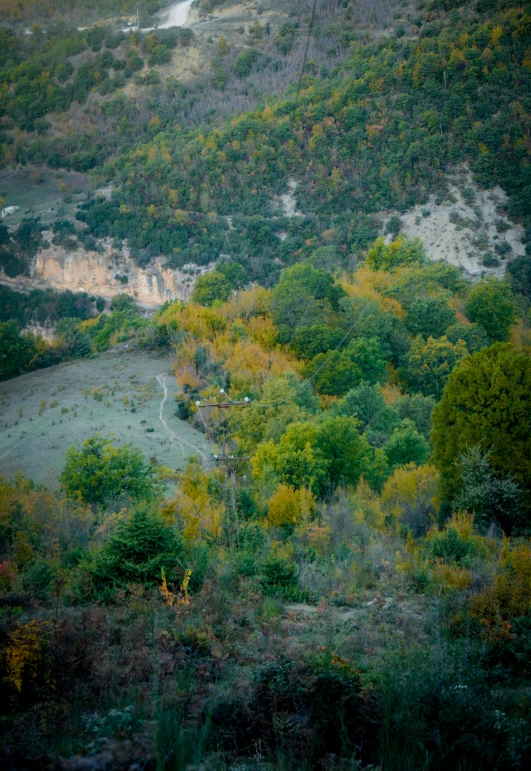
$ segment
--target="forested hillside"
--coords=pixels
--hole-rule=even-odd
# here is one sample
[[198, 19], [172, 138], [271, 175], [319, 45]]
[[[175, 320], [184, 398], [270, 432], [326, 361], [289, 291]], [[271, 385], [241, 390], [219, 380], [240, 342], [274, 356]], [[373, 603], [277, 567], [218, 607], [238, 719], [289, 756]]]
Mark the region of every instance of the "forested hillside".
[[[527, 768], [529, 761], [529, 712], [523, 694], [529, 685], [531, 373], [528, 318], [529, 286], [490, 278], [472, 285], [454, 266], [429, 262], [420, 243], [400, 237], [387, 246], [378, 239], [361, 266], [338, 277], [308, 262], [285, 269], [273, 291], [257, 287], [233, 294], [226, 274], [214, 271], [198, 280], [192, 302], [167, 304], [152, 320], [142, 319], [128, 296], [116, 297], [110, 312], [88, 320], [64, 319], [48, 356], [64, 347], [71, 356], [93, 356], [120, 341], [126, 348], [171, 353], [178, 389], [172, 408], [210, 440], [218, 468], [206, 471], [197, 455], [180, 474], [100, 433], [70, 448], [55, 492], [20, 478], [0, 484], [2, 570], [1, 673], [9, 698], [1, 705], [7, 767], [18, 769], [43, 752], [51, 768], [83, 767], [85, 754], [94, 768], [135, 768], [238, 768], [368, 768]], [[117, 382], [84, 394], [110, 409]], [[82, 412], [61, 408], [71, 427], [82, 425]], [[4, 425], [10, 437], [19, 430], [14, 417]], [[121, 402], [133, 413], [139, 408], [126, 393]]]
[[11, 24], [16, 25], [23, 24], [30, 26], [37, 24], [47, 24], [51, 22], [66, 22], [71, 24], [92, 22], [110, 18], [136, 14], [137, 10], [141, 11], [143, 17], [148, 19], [165, 4], [159, 0], [85, 0], [81, 4], [75, 0], [3, 0], [0, 9], [0, 22], [4, 24]]
[[[411, 2], [365, 1], [241, 5], [200, 0], [190, 27], [124, 32], [121, 18], [136, 11], [127, 3], [44, 2], [1, 5], [0, 100], [3, 164], [0, 192], [9, 205], [9, 181], [20, 166], [63, 187], [63, 199], [40, 219], [32, 209], [6, 213], [0, 231], [0, 578], [0, 766], [11, 771], [170, 771], [332, 769], [344, 771], [523, 771], [531, 766], [531, 202], [530, 150], [531, 10], [528, 2], [501, 0]], [[430, 244], [406, 235], [403, 214], [425, 219], [458, 193], [477, 220], [452, 212], [456, 234], [473, 227], [483, 259], [475, 276], [430, 253]], [[83, 249], [112, 264], [121, 292], [105, 302], [82, 279], [79, 293], [29, 287], [44, 243], [75, 273], [70, 257]], [[181, 269], [193, 288], [189, 299], [148, 310], [135, 301], [127, 273], [117, 274], [124, 248], [145, 271]], [[73, 169], [89, 189], [75, 195], [67, 186]], [[142, 3], [139, 11], [156, 21], [160, 3]], [[477, 187], [496, 191], [482, 209], [476, 200]], [[512, 230], [524, 239], [515, 253]]]
[[[341, 8], [344, 19], [332, 19], [323, 6], [303, 78], [298, 78], [294, 65], [301, 64], [303, 29], [298, 22], [286, 22], [275, 35], [257, 20], [240, 52], [219, 38], [210, 76], [185, 85], [172, 78], [149, 85], [156, 63], [168, 60], [174, 47], [192, 43], [192, 30], [162, 30], [156, 34], [106, 35], [103, 27], [73, 35], [66, 28], [49, 29], [41, 41], [6, 35], [3, 109], [9, 129], [3, 151], [7, 162], [44, 162], [56, 167], [91, 170], [101, 181], [111, 179], [118, 185], [110, 200], [87, 201], [78, 216], [92, 235], [126, 238], [139, 262], [163, 253], [174, 268], [193, 262], [204, 266], [227, 252], [242, 265], [248, 280], [275, 282], [280, 265], [299, 261], [322, 244], [336, 247], [338, 265], [345, 265], [372, 241], [384, 223], [380, 212], [426, 203], [432, 191], [445, 198], [448, 171], [456, 164], [467, 162], [481, 187], [500, 185], [509, 195], [508, 215], [528, 228], [530, 192], [528, 154], [530, 64], [529, 41], [531, 17], [527, 3], [431, 5], [415, 12], [405, 36], [403, 24], [376, 36], [357, 28], [354, 8]], [[304, 219], [286, 220], [274, 210], [274, 196], [287, 193], [290, 178], [297, 182], [296, 197]], [[88, 120], [73, 120], [62, 129], [52, 116], [89, 99]], [[149, 92], [131, 99], [122, 88], [146, 60], [151, 69], [140, 78]], [[254, 92], [261, 101], [257, 108], [220, 122]], [[307, 21], [308, 8], [295, 5], [293, 13]], [[271, 93], [291, 81], [285, 96]], [[76, 67], [71, 62], [84, 51], [84, 63]], [[93, 91], [106, 97], [94, 103]], [[13, 135], [14, 128], [34, 133]]]

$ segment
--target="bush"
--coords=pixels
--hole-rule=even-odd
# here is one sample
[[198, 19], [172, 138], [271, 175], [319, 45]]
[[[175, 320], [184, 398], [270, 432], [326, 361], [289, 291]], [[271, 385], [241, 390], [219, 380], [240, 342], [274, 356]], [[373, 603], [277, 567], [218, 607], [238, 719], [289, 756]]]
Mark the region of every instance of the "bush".
[[242, 79], [250, 75], [253, 70], [258, 68], [261, 64], [263, 66], [264, 57], [256, 48], [251, 48], [242, 52], [241, 52], [232, 64], [232, 69], [238, 78]]
[[148, 64], [151, 66], [155, 66], [165, 64], [171, 61], [171, 53], [165, 45], [158, 45], [154, 47], [148, 60]]
[[297, 577], [298, 573], [296, 565], [288, 559], [284, 557], [275, 555], [271, 555], [261, 566], [260, 570], [262, 585], [266, 593], [271, 594], [279, 593], [289, 597], [297, 593]]
[[337, 757], [367, 757], [374, 735], [374, 728], [371, 724], [367, 700], [362, 694], [362, 686], [360, 674], [350, 663], [336, 654], [325, 650], [298, 663], [285, 659], [268, 666], [259, 673], [250, 709], [258, 734], [265, 745], [274, 753], [280, 753], [290, 758], [290, 767], [304, 767], [317, 768], [332, 753]]

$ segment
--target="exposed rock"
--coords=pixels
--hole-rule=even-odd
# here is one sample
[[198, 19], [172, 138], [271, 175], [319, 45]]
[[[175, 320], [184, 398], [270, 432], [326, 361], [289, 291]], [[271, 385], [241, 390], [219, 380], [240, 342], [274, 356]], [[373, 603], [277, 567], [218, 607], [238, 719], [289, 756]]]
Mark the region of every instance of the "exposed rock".
[[[489, 190], [479, 190], [468, 167], [460, 167], [449, 186], [450, 198], [441, 202], [436, 202], [436, 197], [432, 195], [428, 204], [417, 206], [400, 216], [403, 233], [410, 237], [419, 237], [423, 242], [429, 257], [434, 260], [443, 259], [450, 263], [463, 268], [468, 275], [476, 277], [486, 274], [502, 276], [505, 271], [505, 264], [517, 255], [526, 253], [522, 240], [524, 233], [522, 227], [509, 221], [503, 209], [508, 197], [499, 186]], [[391, 240], [393, 236], [387, 235], [387, 241]]]
[[295, 195], [295, 191], [298, 184], [296, 180], [291, 177], [288, 181], [288, 192], [276, 198], [273, 202], [273, 208], [281, 212], [286, 218], [299, 217], [304, 216], [297, 208], [297, 201]]
[[22, 331], [24, 333], [30, 333], [36, 336], [39, 336], [49, 343], [52, 343], [54, 336], [54, 330], [53, 326], [34, 323], [26, 325]]
[[[32, 287], [48, 286], [59, 290], [84, 291], [91, 294], [109, 298], [124, 292], [134, 296], [137, 301], [145, 305], [158, 306], [167, 301], [188, 299], [193, 289], [196, 277], [214, 267], [201, 268], [194, 266], [185, 266], [186, 272], [165, 267], [163, 257], [156, 258], [144, 268], [138, 266], [132, 258], [126, 244], [119, 250], [113, 250], [111, 239], [100, 240], [101, 251], [88, 251], [82, 248], [67, 250], [61, 246], [56, 246], [51, 243], [52, 233], [46, 230], [43, 235], [47, 243], [37, 254], [31, 270], [31, 278], [30, 282]], [[21, 283], [21, 278], [17, 276], [17, 282]]]

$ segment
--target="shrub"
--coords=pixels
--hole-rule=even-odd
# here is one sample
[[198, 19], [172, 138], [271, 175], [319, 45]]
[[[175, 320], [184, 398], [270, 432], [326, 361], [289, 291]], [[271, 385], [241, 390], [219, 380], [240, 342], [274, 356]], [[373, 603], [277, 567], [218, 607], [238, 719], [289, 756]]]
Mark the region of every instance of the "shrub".
[[300, 663], [285, 659], [267, 666], [258, 676], [253, 700], [250, 709], [256, 720], [259, 734], [266, 746], [274, 752], [283, 751], [291, 760], [292, 767], [318, 767], [320, 759], [328, 758], [331, 752], [340, 757], [359, 756], [358, 752], [367, 753], [373, 731], [367, 713], [367, 701], [362, 694], [361, 675], [346, 659], [324, 650]]
[[293, 596], [297, 590], [297, 577], [298, 573], [296, 565], [286, 557], [279, 555], [272, 554], [262, 563], [260, 572], [262, 585], [266, 593], [272, 594], [279, 593], [288, 596]]

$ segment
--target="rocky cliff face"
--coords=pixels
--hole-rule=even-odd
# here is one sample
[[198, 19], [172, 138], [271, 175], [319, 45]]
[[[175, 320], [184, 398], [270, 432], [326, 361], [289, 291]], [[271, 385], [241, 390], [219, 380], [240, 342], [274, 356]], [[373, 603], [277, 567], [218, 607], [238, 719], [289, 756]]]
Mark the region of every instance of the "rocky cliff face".
[[196, 277], [208, 269], [190, 265], [179, 271], [165, 267], [163, 258], [154, 259], [147, 267], [141, 268], [133, 260], [126, 245], [119, 250], [113, 249], [110, 239], [103, 239], [99, 244], [100, 251], [87, 251], [81, 247], [71, 250], [51, 244], [53, 233], [46, 231], [43, 234], [46, 244], [37, 254], [31, 272], [31, 278], [24, 281], [35, 287], [51, 287], [59, 290], [84, 291], [90, 294], [109, 298], [117, 294], [125, 292], [135, 297], [138, 302], [146, 305], [157, 306], [169, 301], [179, 299], [184, 300], [189, 299]]

